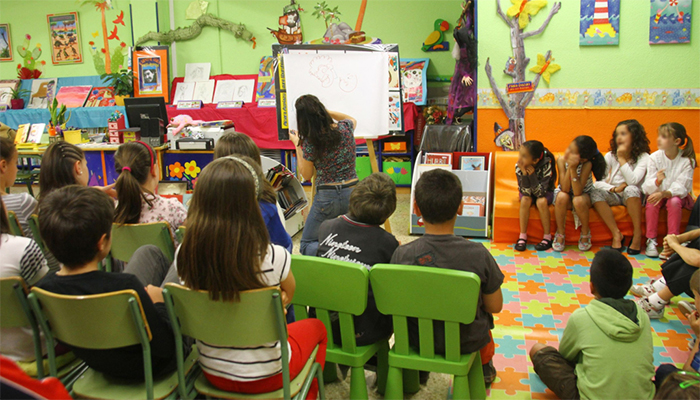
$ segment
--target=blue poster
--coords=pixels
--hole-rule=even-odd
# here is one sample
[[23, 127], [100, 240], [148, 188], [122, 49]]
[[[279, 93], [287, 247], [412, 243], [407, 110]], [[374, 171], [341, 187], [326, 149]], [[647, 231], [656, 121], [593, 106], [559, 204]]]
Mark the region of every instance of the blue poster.
[[691, 23], [691, 16], [692, 0], [651, 0], [649, 42], [651, 44], [663, 44], [686, 43], [690, 43]]
[[619, 45], [620, 11], [620, 0], [581, 0], [580, 19], [580, 38], [579, 45], [584, 46], [609, 45]]

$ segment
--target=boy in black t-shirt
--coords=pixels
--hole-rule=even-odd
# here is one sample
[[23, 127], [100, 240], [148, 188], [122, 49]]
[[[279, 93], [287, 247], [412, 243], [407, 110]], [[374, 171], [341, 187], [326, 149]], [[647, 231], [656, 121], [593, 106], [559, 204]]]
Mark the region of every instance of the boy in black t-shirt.
[[[381, 173], [374, 173], [357, 184], [349, 199], [349, 213], [335, 219], [324, 221], [319, 230], [319, 245], [317, 256], [331, 259], [357, 263], [369, 269], [375, 264], [388, 263], [394, 251], [400, 245], [394, 236], [380, 227], [396, 210], [396, 193], [395, 184], [388, 175]], [[389, 337], [393, 331], [391, 317], [383, 315], [377, 310], [372, 291], [370, 286], [367, 307], [363, 314], [355, 318], [356, 342], [358, 346], [368, 345]], [[334, 338], [340, 338], [339, 330], [334, 323]]]
[[[98, 270], [98, 264], [111, 250], [111, 233], [114, 214], [114, 203], [108, 195], [98, 189], [73, 185], [55, 190], [42, 199], [39, 208], [39, 224], [41, 236], [51, 252], [62, 265], [59, 271], [44, 278], [37, 286], [50, 292], [67, 295], [92, 295], [130, 289], [136, 291], [140, 299], [152, 336], [150, 344], [154, 377], [175, 370], [176, 364], [174, 335], [170, 326], [160, 287], [168, 269], [168, 264], [139, 255], [152, 250], [145, 246], [135, 252], [123, 273], [110, 273]], [[119, 378], [144, 379], [143, 353], [140, 344], [121, 348], [98, 350], [69, 346], [77, 357], [83, 360], [92, 368], [100, 372]]]
[[[480, 351], [486, 384], [491, 384], [497, 375], [492, 360], [495, 345], [489, 330], [493, 328], [493, 314], [501, 311], [503, 303], [501, 288], [504, 277], [497, 264], [489, 252], [483, 245], [455, 236], [454, 229], [457, 215], [461, 212], [463, 194], [460, 180], [451, 172], [439, 169], [425, 172], [416, 184], [415, 193], [415, 202], [416, 214], [422, 216], [425, 226], [425, 235], [411, 243], [399, 247], [392, 256], [391, 264], [411, 265], [458, 270], [475, 273], [481, 280], [481, 291], [475, 320], [469, 325], [460, 324], [461, 350], [463, 354]], [[434, 322], [434, 341], [436, 353], [444, 354], [445, 350], [444, 322]], [[412, 345], [418, 346], [418, 322], [414, 319], [409, 319], [409, 338]]]

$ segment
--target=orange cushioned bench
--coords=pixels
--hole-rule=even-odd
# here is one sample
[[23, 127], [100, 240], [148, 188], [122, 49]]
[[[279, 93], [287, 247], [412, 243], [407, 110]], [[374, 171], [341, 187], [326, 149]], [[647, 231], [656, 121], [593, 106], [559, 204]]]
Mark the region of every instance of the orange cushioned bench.
[[[499, 243], [513, 243], [517, 240], [519, 233], [519, 200], [517, 182], [514, 169], [518, 158], [518, 152], [495, 152], [493, 241]], [[594, 245], [609, 245], [612, 239], [612, 235], [595, 210], [590, 209], [590, 226], [592, 234], [592, 241]], [[537, 243], [542, 239], [543, 233], [538, 210], [532, 206], [528, 226], [528, 243]], [[627, 238], [631, 238], [633, 234], [632, 222], [624, 206], [616, 206], [612, 209], [619, 228]], [[581, 232], [574, 229], [573, 216], [570, 210], [567, 217], [566, 236], [566, 244], [577, 244]], [[694, 172], [694, 194], [700, 194], [700, 168], [696, 168]], [[660, 216], [659, 235], [666, 235], [666, 214], [663, 210]], [[556, 222], [554, 214], [554, 207], [550, 205], [550, 212], [553, 234], [556, 230]], [[684, 210], [683, 216], [682, 229], [684, 229], [690, 214], [689, 210]], [[643, 231], [645, 231], [645, 226], [643, 222]], [[562, 154], [554, 154], [558, 157]]]

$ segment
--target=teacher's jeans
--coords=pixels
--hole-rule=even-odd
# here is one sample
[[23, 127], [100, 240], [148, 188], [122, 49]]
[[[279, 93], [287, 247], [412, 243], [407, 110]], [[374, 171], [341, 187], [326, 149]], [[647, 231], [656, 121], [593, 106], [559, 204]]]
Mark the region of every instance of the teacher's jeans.
[[349, 199], [354, 187], [344, 187], [340, 185], [336, 187], [331, 185], [323, 185], [318, 188], [312, 205], [305, 224], [300, 244], [300, 251], [302, 255], [316, 256], [319, 245], [319, 229], [321, 224], [327, 220], [336, 218], [347, 213], [349, 205]]

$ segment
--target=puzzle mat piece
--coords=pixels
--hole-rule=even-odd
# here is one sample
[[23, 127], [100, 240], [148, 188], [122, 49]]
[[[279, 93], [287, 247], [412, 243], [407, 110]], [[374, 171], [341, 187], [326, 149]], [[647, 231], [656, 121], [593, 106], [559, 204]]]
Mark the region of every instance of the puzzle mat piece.
[[491, 386], [491, 391], [490, 398], [498, 399], [507, 398], [512, 398], [508, 396], [517, 396], [514, 398], [530, 399], [529, 373], [525, 372], [517, 372], [512, 368], [508, 367], [503, 371], [499, 371], [497, 378]]
[[545, 288], [545, 282], [540, 282], [529, 280], [524, 281], [519, 279], [519, 291], [521, 295], [521, 301], [523, 301], [522, 295], [526, 293], [532, 295], [536, 295], [540, 293], [544, 295], [544, 301], [547, 301], [547, 292]]
[[588, 284], [590, 281], [590, 275], [575, 275], [569, 274], [569, 279], [572, 285], [576, 287], [577, 285], [586, 284], [586, 289], [584, 290], [588, 291], [587, 286], [588, 288]]
[[553, 292], [548, 290], [548, 297], [553, 306], [555, 304], [563, 306], [568, 306], [574, 304], [579, 304], [576, 297], [576, 293], [572, 293], [564, 291], [557, 291]]
[[522, 313], [529, 316], [538, 317], [545, 315], [551, 315], [551, 311], [549, 305], [549, 301], [545, 298], [544, 302], [536, 300], [528, 301], [521, 301], [521, 305], [523, 309]]
[[497, 371], [502, 371], [508, 368], [512, 368], [516, 371], [526, 371], [528, 367], [529, 359], [528, 355], [512, 355], [511, 357], [507, 357], [497, 351], [494, 355], [493, 360], [493, 364]]
[[513, 281], [517, 281], [516, 272], [514, 271], [509, 271], [501, 269], [502, 274], [503, 272], [504, 278], [504, 283], [513, 282]]
[[666, 313], [662, 319], [651, 319], [651, 325], [654, 331], [658, 333], [676, 332], [680, 333], [684, 333], [689, 332], [688, 327], [680, 320], [676, 319], [674, 314], [672, 319], [669, 319], [666, 314], [669, 314], [667, 309]]
[[676, 331], [670, 330], [666, 332], [655, 332], [656, 334], [661, 340], [665, 348], [669, 349], [673, 348], [682, 350], [683, 351], [688, 351], [688, 340], [692, 338], [693, 335], [681, 333]]
[[[689, 352], [686, 345], [686, 349], [685, 351], [675, 348], [671, 348], [667, 347], [664, 349], [659, 349], [662, 350], [658, 353], [662, 356], [671, 358], [673, 360], [673, 364], [681, 363], [685, 363], [689, 356]], [[657, 361], [655, 356], [654, 361], [656, 365]]]
[[507, 309], [503, 309], [500, 313], [494, 315], [494, 324], [497, 326], [522, 326], [521, 322], [516, 319], [521, 317], [521, 313], [517, 312], [513, 312]]
[[554, 303], [553, 302], [550, 306], [552, 314], [554, 317], [562, 315], [569, 315], [581, 308], [581, 305], [577, 303], [566, 306]]
[[[519, 296], [521, 303], [525, 302], [526, 303], [532, 302], [534, 301], [542, 303], [544, 305], [549, 305], [549, 300], [547, 292], [545, 290], [541, 290], [543, 291], [532, 294], [528, 292], [520, 291]], [[522, 303], [521, 306], [525, 306]]]
[[509, 289], [514, 285], [509, 285], [509, 287], [505, 287], [505, 284], [501, 286], [501, 291], [503, 296], [503, 300], [504, 304], [515, 302], [520, 302], [519, 293], [520, 295], [518, 282], [516, 280], [515, 285], [517, 290], [513, 290]]
[[562, 332], [565, 328], [569, 318], [571, 315], [571, 313], [565, 313], [561, 315], [558, 315], [554, 314], [553, 317], [555, 321], [555, 325], [556, 329]]
[[564, 282], [560, 284], [551, 283], [549, 282], [545, 282], [545, 288], [548, 293], [553, 292], [559, 292], [559, 291], [567, 293], [574, 295], [576, 291], [575, 290], [574, 286], [570, 283], [568, 282]]
[[520, 355], [524, 356], [527, 354], [527, 350], [525, 348], [525, 338], [515, 338], [511, 336], [507, 335], [501, 338], [494, 338], [496, 352], [502, 355], [503, 357], [508, 358], [512, 357], [514, 355]]
[[589, 304], [593, 299], [594, 301], [594, 296], [593, 296], [590, 294], [577, 293], [577, 296], [578, 300], [581, 305], [585, 305]]
[[540, 267], [542, 274], [547, 278], [551, 274], [557, 273], [563, 275], [568, 275], [568, 271], [565, 264], [563, 262], [555, 264], [548, 265], [543, 263]]
[[[518, 316], [523, 313], [522, 312], [522, 308], [519, 302], [520, 301], [513, 301], [506, 303], [504, 302], [503, 308], [501, 313], [497, 314], [499, 315], [503, 313], [503, 311], [507, 311], [512, 314], [517, 314]], [[494, 318], [496, 315], [495, 313]]]
[[544, 314], [540, 316], [535, 316], [527, 314], [523, 314], [521, 318], [523, 327], [534, 327], [540, 324], [546, 327], [550, 327], [554, 328], [555, 326], [554, 318], [551, 314], [547, 315]]
[[530, 275], [525, 273], [519, 272], [515, 275], [519, 282], [524, 282], [531, 281], [535, 282], [544, 283], [544, 276], [540, 273]]
[[520, 340], [525, 340], [525, 335], [531, 333], [533, 329], [523, 327], [519, 322], [518, 325], [504, 326], [500, 326], [496, 324], [494, 329], [491, 332], [494, 339], [499, 339], [507, 337], [511, 337]]
[[570, 283], [568, 272], [564, 267], [564, 272], [556, 271], [551, 271], [547, 273], [542, 272], [544, 276], [544, 283], [558, 284], [556, 285], [566, 284]]
[[569, 265], [567, 266], [567, 270], [569, 275], [575, 275], [588, 278], [590, 275], [590, 266], [588, 265], [583, 266], [585, 265], [575, 264], [577, 265]]
[[492, 252], [490, 253], [498, 265], [502, 268], [505, 266], [510, 265], [514, 265], [514, 259], [511, 254], [511, 256], [503, 254], [499, 254]]
[[666, 349], [662, 347], [655, 347], [653, 348], [654, 354], [653, 359], [654, 361], [654, 365], [657, 366], [666, 363], [674, 363], [674, 362], [673, 358], [669, 356]]
[[538, 265], [528, 263], [520, 264], [516, 264], [516, 270], [519, 276], [526, 276], [530, 278], [535, 278], [542, 277], [541, 267]]

